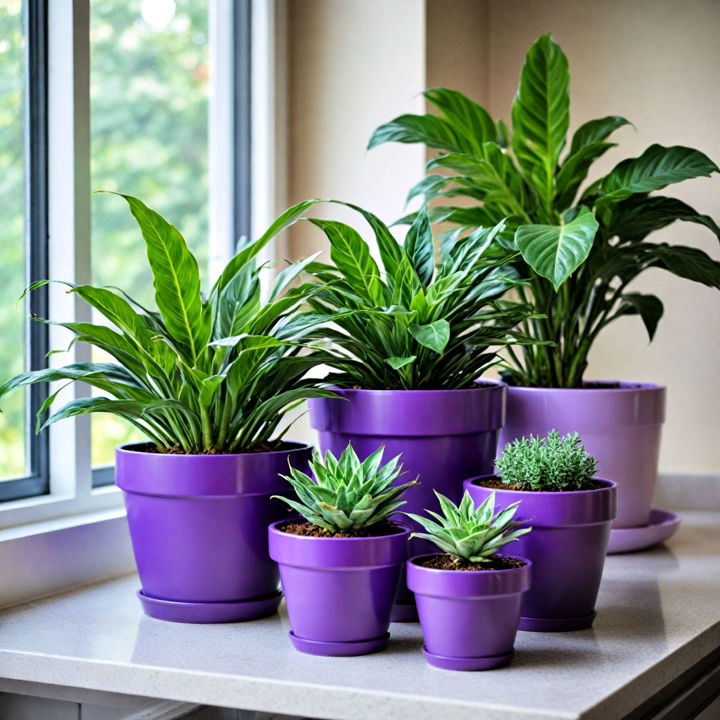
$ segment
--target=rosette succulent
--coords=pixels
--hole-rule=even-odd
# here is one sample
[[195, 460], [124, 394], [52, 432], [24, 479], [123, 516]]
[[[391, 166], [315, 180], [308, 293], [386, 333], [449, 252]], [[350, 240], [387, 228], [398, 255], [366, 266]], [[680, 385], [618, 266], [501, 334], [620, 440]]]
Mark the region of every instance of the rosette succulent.
[[427, 533], [414, 533], [410, 536], [430, 540], [443, 551], [458, 559], [458, 566], [470, 563], [490, 563], [500, 548], [532, 530], [529, 526], [520, 527], [524, 522], [512, 520], [520, 503], [514, 503], [495, 514], [495, 493], [489, 495], [479, 507], [475, 506], [470, 494], [466, 491], [459, 505], [455, 505], [451, 500], [436, 491], [442, 514], [427, 510], [432, 519], [411, 513], [406, 514], [423, 527]]
[[273, 496], [282, 500], [311, 523], [334, 533], [349, 533], [374, 526], [384, 521], [404, 503], [400, 498], [407, 488], [415, 484], [415, 480], [399, 485], [392, 484], [400, 477], [402, 470], [399, 455], [382, 465], [384, 447], [380, 447], [363, 461], [359, 459], [353, 447], [349, 444], [338, 459], [328, 450], [323, 457], [315, 450], [309, 468], [316, 479], [291, 466], [289, 476], [283, 476], [295, 490], [298, 500], [281, 496]]
[[569, 491], [587, 489], [597, 469], [597, 461], [586, 451], [577, 432], [561, 436], [557, 430], [553, 430], [545, 437], [520, 438], [506, 445], [501, 456], [495, 460], [502, 482], [522, 490], [549, 491]]

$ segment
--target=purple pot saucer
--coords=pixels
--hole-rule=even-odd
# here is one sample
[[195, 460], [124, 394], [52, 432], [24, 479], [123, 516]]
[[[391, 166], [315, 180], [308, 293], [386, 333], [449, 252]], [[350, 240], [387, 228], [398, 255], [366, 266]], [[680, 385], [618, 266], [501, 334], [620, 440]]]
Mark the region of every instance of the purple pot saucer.
[[594, 611], [586, 615], [575, 617], [562, 617], [548, 618], [530, 617], [522, 616], [519, 625], [519, 630], [531, 632], [561, 632], [574, 631], [586, 629], [591, 627], [596, 616], [596, 612]]
[[255, 620], [275, 614], [282, 598], [282, 594], [280, 590], [262, 597], [236, 602], [201, 602], [197, 603], [166, 600], [150, 597], [140, 590], [136, 593], [146, 614], [156, 619], [174, 622], [199, 623], [228, 623]]
[[450, 657], [429, 653], [425, 647], [423, 647], [423, 653], [425, 658], [429, 664], [435, 667], [447, 670], [460, 671], [474, 671], [489, 670], [504, 667], [508, 665], [512, 659], [514, 651], [498, 655], [483, 657]]
[[643, 526], [627, 528], [612, 528], [611, 530], [607, 553], [612, 554], [627, 553], [647, 549], [665, 541], [675, 534], [682, 519], [676, 514], [670, 511], [652, 508], [649, 523]]
[[306, 639], [296, 636], [291, 630], [288, 634], [294, 647], [301, 652], [313, 655], [331, 657], [347, 657], [371, 654], [383, 650], [387, 645], [390, 636], [388, 632], [380, 637], [367, 640], [348, 642], [329, 642]]

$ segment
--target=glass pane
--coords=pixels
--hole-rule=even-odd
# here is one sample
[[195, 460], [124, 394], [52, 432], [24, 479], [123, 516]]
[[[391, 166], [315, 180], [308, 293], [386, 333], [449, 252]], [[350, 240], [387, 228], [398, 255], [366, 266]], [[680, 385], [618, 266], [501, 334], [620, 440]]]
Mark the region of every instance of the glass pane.
[[[92, 189], [116, 190], [137, 196], [172, 222], [182, 231], [204, 271], [207, 262], [208, 202], [208, 0], [91, 0], [91, 75]], [[93, 197], [93, 283], [119, 286], [144, 305], [154, 305], [152, 281], [148, 270], [143, 241], [125, 204], [116, 197], [101, 195]], [[113, 416], [97, 415], [92, 420], [92, 456], [94, 465], [113, 463], [113, 447], [139, 436], [131, 427]]]
[[[25, 324], [27, 314], [17, 300], [25, 286], [25, 262], [23, 116], [24, 49], [22, 3], [18, 0], [4, 0], [0, 5], [0, 219], [0, 339], [0, 382], [24, 370], [25, 364]], [[28, 459], [26, 449], [26, 396], [21, 392], [16, 392], [3, 399], [0, 417], [0, 480], [26, 475], [28, 471]]]

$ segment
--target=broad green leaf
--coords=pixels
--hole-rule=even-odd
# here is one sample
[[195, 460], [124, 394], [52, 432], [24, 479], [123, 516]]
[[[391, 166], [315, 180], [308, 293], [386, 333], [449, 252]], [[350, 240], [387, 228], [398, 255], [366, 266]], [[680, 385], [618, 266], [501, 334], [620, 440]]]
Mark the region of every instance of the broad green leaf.
[[373, 133], [368, 144], [368, 150], [387, 142], [416, 143], [425, 143], [428, 147], [452, 151], [462, 151], [463, 144], [460, 134], [445, 119], [432, 115], [418, 115], [406, 114], [378, 127]]
[[385, 362], [393, 368], [393, 369], [398, 370], [412, 363], [416, 360], [416, 356], [414, 354], [413, 356], [403, 357], [390, 357], [385, 359]]
[[371, 227], [374, 233], [383, 265], [388, 276], [392, 277], [395, 273], [398, 265], [402, 258], [402, 251], [399, 244], [386, 225], [374, 214], [352, 203], [332, 200], [331, 202], [353, 209], [362, 215]]
[[200, 278], [197, 262], [179, 231], [157, 213], [133, 196], [120, 195], [127, 201], [145, 240], [148, 258], [153, 275], [156, 302], [167, 328], [174, 340], [189, 349], [193, 363], [211, 336], [211, 322], [209, 313], [204, 310], [200, 292]]
[[420, 281], [424, 287], [428, 286], [432, 279], [435, 265], [434, 261], [435, 249], [427, 207], [423, 207], [407, 234], [404, 243], [404, 249], [407, 256], [415, 270]]
[[619, 116], [608, 116], [589, 121], [580, 126], [575, 132], [572, 139], [569, 155], [575, 154], [584, 146], [604, 141], [617, 129], [623, 126], [632, 124], [626, 119]]
[[79, 398], [68, 403], [48, 418], [40, 428], [42, 430], [60, 420], [79, 415], [100, 412], [115, 414], [125, 418], [129, 416], [140, 417], [144, 404], [133, 400], [118, 400], [101, 397]]
[[554, 174], [564, 145], [569, 123], [569, 75], [567, 59], [561, 49], [548, 34], [538, 39], [530, 49], [521, 72], [519, 88], [512, 108], [513, 150], [518, 161], [531, 181], [546, 209], [551, 209], [554, 196]]
[[426, 202], [433, 198], [455, 178], [451, 176], [435, 173], [430, 173], [412, 187], [408, 193], [406, 199], [406, 205], [410, 203], [415, 197], [424, 196]]
[[645, 249], [646, 255], [651, 258], [654, 266], [661, 267], [680, 277], [701, 283], [707, 286], [720, 289], [720, 262], [716, 261], [699, 249], [685, 246], [672, 246], [664, 244], [648, 244]]
[[562, 212], [571, 205], [581, 184], [585, 179], [593, 162], [611, 148], [615, 144], [603, 142], [594, 142], [582, 146], [576, 151], [570, 154], [563, 163], [556, 177], [556, 191], [555, 206], [558, 211]]
[[560, 226], [532, 225], [519, 226], [515, 234], [515, 241], [526, 262], [540, 275], [550, 280], [556, 291], [565, 281], [587, 258], [599, 225], [591, 211], [584, 207], [572, 222]]
[[720, 228], [710, 216], [701, 214], [685, 203], [675, 198], [656, 196], [635, 195], [623, 200], [615, 207], [609, 229], [612, 234], [627, 242], [639, 242], [653, 232], [669, 225], [678, 220], [699, 224], [709, 228], [720, 240]]
[[323, 230], [331, 245], [331, 258], [352, 288], [363, 298], [380, 305], [384, 304], [384, 300], [380, 275], [377, 265], [371, 256], [367, 244], [353, 228], [341, 222], [315, 219], [309, 219], [311, 223]]
[[455, 129], [461, 131], [462, 144], [466, 152], [481, 154], [483, 143], [496, 140], [496, 128], [492, 119], [486, 110], [478, 104], [456, 90], [439, 87], [427, 90], [423, 93], [427, 100], [433, 104], [452, 125]]
[[441, 355], [448, 343], [450, 336], [450, 324], [445, 319], [440, 319], [426, 325], [410, 325], [409, 331], [419, 343], [428, 348]]
[[602, 194], [597, 201], [598, 205], [617, 202], [637, 193], [644, 193], [661, 189], [671, 184], [698, 177], [708, 177], [719, 170], [716, 164], [700, 151], [682, 146], [665, 147], [655, 144], [646, 149], [639, 157], [625, 160], [618, 164], [608, 175], [603, 178], [600, 187]]
[[635, 293], [625, 293], [622, 297], [622, 303], [617, 313], [619, 315], [640, 315], [648, 334], [649, 340], [652, 341], [656, 332], [658, 324], [663, 315], [664, 309], [662, 301], [656, 295]]

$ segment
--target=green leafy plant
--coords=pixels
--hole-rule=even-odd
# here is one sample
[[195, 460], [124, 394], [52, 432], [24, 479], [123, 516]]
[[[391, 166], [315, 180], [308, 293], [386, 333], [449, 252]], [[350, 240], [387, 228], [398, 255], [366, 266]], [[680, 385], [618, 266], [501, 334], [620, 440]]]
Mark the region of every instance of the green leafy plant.
[[281, 496], [277, 496], [311, 523], [334, 533], [347, 533], [371, 527], [383, 522], [406, 502], [399, 499], [408, 487], [414, 485], [416, 481], [394, 485], [402, 470], [399, 455], [382, 465], [384, 448], [381, 447], [361, 462], [350, 444], [337, 459], [330, 451], [326, 451], [324, 458], [315, 450], [309, 466], [316, 480], [296, 468], [290, 467], [290, 476], [282, 476], [291, 484], [297, 495], [299, 501]]
[[585, 449], [578, 434], [574, 433], [563, 436], [556, 430], [552, 430], [546, 437], [521, 438], [507, 444], [504, 449], [502, 456], [496, 459], [499, 475], [503, 483], [525, 490], [538, 491], [569, 491], [587, 489], [592, 483], [592, 478], [597, 470], [597, 462]]
[[[86, 382], [103, 395], [75, 399], [42, 419], [61, 390], [54, 391], [38, 413], [37, 431], [67, 417], [90, 413], [113, 413], [139, 428], [158, 449], [192, 453], [223, 453], [266, 450], [278, 445], [278, 427], [286, 410], [310, 397], [334, 396], [305, 375], [317, 364], [311, 356], [301, 354], [309, 322], [297, 323], [294, 313], [318, 288], [308, 284], [286, 290], [309, 261], [294, 263], [281, 272], [262, 303], [255, 256], [277, 233], [300, 216], [311, 203], [305, 202], [292, 207], [277, 219], [260, 239], [242, 248], [229, 262], [205, 299], [201, 293], [198, 265], [179, 230], [136, 198], [124, 195], [145, 241], [158, 311], [145, 308], [117, 288], [67, 284], [68, 292], [78, 296], [104, 318], [107, 324], [84, 322], [55, 322], [75, 334], [72, 343], [85, 342], [111, 356], [115, 362], [84, 362], [21, 374], [0, 385], [0, 398], [11, 391], [33, 383], [53, 381]], [[39, 281], [30, 286], [30, 291], [50, 281]]]
[[495, 514], [495, 492], [490, 495], [476, 508], [470, 494], [466, 491], [459, 505], [455, 505], [450, 499], [435, 491], [443, 514], [425, 510], [433, 519], [410, 513], [406, 514], [424, 528], [427, 533], [414, 533], [410, 536], [430, 540], [443, 551], [455, 557], [458, 567], [472, 563], [491, 563], [500, 548], [531, 531], [532, 527], [519, 527], [525, 523], [512, 520], [520, 503], [514, 503]]
[[[537, 314], [524, 321], [524, 333], [553, 344], [526, 344], [518, 354], [510, 347], [509, 378], [517, 384], [545, 387], [581, 387], [589, 351], [601, 330], [622, 316], [640, 315], [651, 341], [663, 312], [662, 302], [654, 295], [628, 290], [630, 283], [648, 268], [660, 268], [684, 278], [720, 289], [720, 264], [697, 248], [646, 241], [648, 236], [678, 220], [700, 224], [720, 238], [720, 228], [712, 219], [675, 198], [650, 194], [674, 183], [719, 172], [716, 164], [699, 151], [688, 147], [652, 145], [638, 157], [623, 160], [607, 174], [581, 189], [594, 161], [616, 145], [607, 139], [616, 130], [631, 123], [623, 117], [609, 116], [589, 121], [579, 126], [568, 145], [569, 111], [569, 74], [567, 58], [547, 34], [530, 47], [520, 78], [519, 88], [512, 107], [510, 130], [502, 120], [495, 122], [485, 109], [455, 89], [431, 88], [424, 95], [441, 115], [403, 115], [376, 129], [369, 143], [371, 148], [386, 142], [423, 143], [442, 152], [427, 163], [428, 175], [409, 192], [408, 201], [419, 195], [438, 202], [431, 212], [431, 220], [454, 223], [461, 230], [476, 232], [478, 227], [490, 227], [507, 217], [507, 230], [500, 239], [522, 255], [515, 265], [528, 284], [518, 286], [519, 297], [533, 304]], [[470, 207], [447, 205], [447, 200], [458, 197], [475, 202]]]
[[445, 243], [438, 264], [435, 260], [435, 246], [427, 210], [420, 211], [401, 245], [382, 221], [362, 208], [347, 205], [362, 214], [373, 230], [382, 266], [382, 273], [366, 242], [355, 229], [343, 223], [329, 220], [310, 219], [329, 239], [333, 264], [312, 263], [307, 269], [319, 280], [318, 291], [308, 298], [310, 321], [322, 319], [335, 325], [322, 330], [322, 336], [334, 342], [326, 362], [340, 372], [329, 377], [338, 386], [372, 389], [453, 389], [470, 387], [489, 366], [497, 362], [496, 347], [526, 341], [514, 328], [531, 312], [529, 305], [500, 299], [507, 290], [518, 286], [519, 279], [507, 262], [517, 253], [500, 248], [492, 239], [505, 227], [502, 221], [489, 230], [483, 228], [463, 236], [456, 234]]

